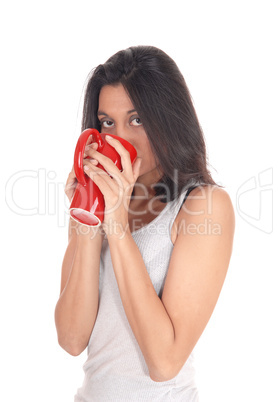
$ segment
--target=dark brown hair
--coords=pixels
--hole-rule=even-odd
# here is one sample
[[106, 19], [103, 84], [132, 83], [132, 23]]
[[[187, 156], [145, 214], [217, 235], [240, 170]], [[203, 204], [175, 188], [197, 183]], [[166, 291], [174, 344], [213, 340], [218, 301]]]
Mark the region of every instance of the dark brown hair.
[[168, 201], [181, 194], [184, 189], [197, 183], [215, 185], [207, 166], [206, 148], [203, 133], [196, 114], [188, 88], [182, 75], [175, 62], [165, 53], [160, 49], [150, 46], [136, 46], [118, 52], [108, 59], [106, 63], [100, 65], [93, 70], [89, 78], [85, 94], [82, 125], [82, 129], [93, 128], [100, 130], [100, 125], [97, 117], [99, 93], [103, 86], [108, 85], [122, 84], [127, 92], [142, 122], [154, 153], [163, 172], [163, 176], [155, 188], [157, 196], [161, 196], [161, 201]]

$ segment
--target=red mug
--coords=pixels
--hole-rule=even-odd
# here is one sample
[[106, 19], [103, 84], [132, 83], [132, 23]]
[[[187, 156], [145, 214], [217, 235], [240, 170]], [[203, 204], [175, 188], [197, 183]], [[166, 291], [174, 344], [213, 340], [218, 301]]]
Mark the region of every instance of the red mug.
[[[104, 198], [98, 187], [88, 175], [84, 174], [83, 166], [83, 162], [85, 147], [88, 139], [91, 135], [94, 142], [98, 143], [97, 151], [110, 158], [119, 169], [122, 169], [120, 156], [116, 151], [105, 139], [106, 133], [100, 133], [95, 129], [87, 129], [80, 135], [75, 149], [74, 160], [74, 170], [78, 181], [71, 203], [69, 210], [71, 217], [78, 222], [85, 225], [98, 227], [103, 222], [105, 205]], [[136, 149], [127, 141], [115, 135], [108, 134], [110, 136], [117, 139], [127, 149], [130, 154], [131, 163], [133, 163], [137, 155]], [[99, 163], [97, 167], [104, 169]]]

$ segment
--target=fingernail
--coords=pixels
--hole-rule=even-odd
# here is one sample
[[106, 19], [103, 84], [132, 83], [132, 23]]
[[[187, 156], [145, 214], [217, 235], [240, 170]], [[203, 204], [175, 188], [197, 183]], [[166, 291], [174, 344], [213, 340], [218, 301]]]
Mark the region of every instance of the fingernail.
[[108, 140], [113, 140], [113, 137], [109, 136], [111, 135], [107, 135], [104, 137]]
[[85, 151], [87, 151], [91, 148], [88, 146], [87, 146], [85, 147]]
[[89, 170], [89, 168], [86, 164], [84, 167], [84, 170]]

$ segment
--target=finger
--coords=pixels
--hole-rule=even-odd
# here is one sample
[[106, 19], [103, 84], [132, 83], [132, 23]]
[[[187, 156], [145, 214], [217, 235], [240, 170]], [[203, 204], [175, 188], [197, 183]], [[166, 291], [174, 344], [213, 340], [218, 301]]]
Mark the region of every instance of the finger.
[[[87, 140], [86, 143], [85, 149], [91, 144], [92, 140], [92, 135], [90, 135]], [[84, 152], [83, 158], [87, 157], [86, 153]]]
[[89, 161], [85, 161], [84, 164], [84, 169], [85, 173], [89, 176], [91, 180], [93, 180], [105, 197], [106, 196], [111, 196], [116, 193], [120, 190], [123, 189], [123, 185], [122, 181], [117, 178], [114, 181], [104, 170], [97, 167]]
[[90, 174], [92, 176], [98, 175], [100, 176], [109, 183], [113, 181], [111, 176], [110, 173], [98, 167], [97, 166], [99, 162], [97, 160], [93, 159], [85, 159], [83, 165], [84, 163], [84, 171], [90, 178]]
[[86, 145], [84, 153], [84, 157], [83, 155], [84, 158], [88, 157], [91, 150], [96, 150], [98, 148], [98, 144], [95, 142], [92, 143], [88, 145]]
[[72, 198], [77, 184], [77, 181], [75, 177], [69, 175], [69, 176], [64, 188], [64, 191], [69, 200], [70, 202]]
[[86, 145], [90, 144], [92, 139], [92, 135], [90, 135], [87, 140]]
[[105, 137], [108, 143], [112, 146], [113, 146], [120, 156], [121, 158], [122, 170], [126, 172], [127, 174], [131, 174], [132, 172], [132, 167], [130, 158], [130, 154], [124, 146], [116, 139], [108, 135], [105, 136]]
[[68, 175], [67, 182], [70, 181], [74, 181], [76, 178], [75, 169], [74, 171], [74, 166], [72, 166], [72, 168]]
[[140, 171], [142, 162], [142, 158], [137, 158], [132, 167], [134, 179], [135, 183], [136, 182], [140, 174]]
[[76, 187], [77, 183], [75, 182], [67, 182], [65, 186], [64, 191], [67, 193], [65, 194], [70, 193], [70, 194], [73, 193]]
[[87, 158], [89, 159], [84, 159], [83, 162], [83, 166], [85, 170], [85, 166], [89, 166], [89, 169], [92, 165], [96, 166], [98, 163], [99, 162], [95, 159]]
[[68, 175], [67, 181], [72, 181], [76, 180], [76, 176], [74, 168], [74, 165]]
[[108, 157], [104, 155], [93, 149], [91, 149], [87, 151], [91, 159], [90, 161], [97, 161], [98, 164], [99, 162], [108, 173], [111, 177], [119, 176], [121, 172], [120, 171], [112, 160]]

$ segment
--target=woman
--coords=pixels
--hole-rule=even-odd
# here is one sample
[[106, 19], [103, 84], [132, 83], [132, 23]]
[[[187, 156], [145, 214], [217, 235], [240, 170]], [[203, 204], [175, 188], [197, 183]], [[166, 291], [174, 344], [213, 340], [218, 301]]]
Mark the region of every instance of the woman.
[[[88, 347], [88, 359], [84, 366], [85, 380], [74, 401], [198, 401], [198, 393], [195, 385], [192, 352], [212, 313], [223, 285], [231, 254], [234, 229], [234, 214], [230, 199], [226, 192], [215, 184], [207, 168], [205, 142], [185, 81], [173, 60], [160, 50], [154, 47], [138, 46], [117, 53], [106, 62], [95, 69], [89, 79], [85, 96], [82, 129], [96, 128], [107, 134], [107, 140], [120, 154], [123, 168], [120, 172], [112, 162], [97, 151], [97, 145], [88, 141], [84, 162], [84, 171], [99, 187], [105, 198], [105, 217], [101, 227], [89, 229], [69, 219], [69, 241], [62, 267], [61, 294], [57, 304], [55, 315], [59, 344], [74, 357]], [[132, 166], [129, 155], [117, 139], [109, 138], [109, 133], [124, 138], [136, 148], [138, 157]], [[73, 168], [66, 183], [66, 193], [70, 201], [77, 183]], [[109, 176], [96, 166], [98, 162], [103, 165]]]

